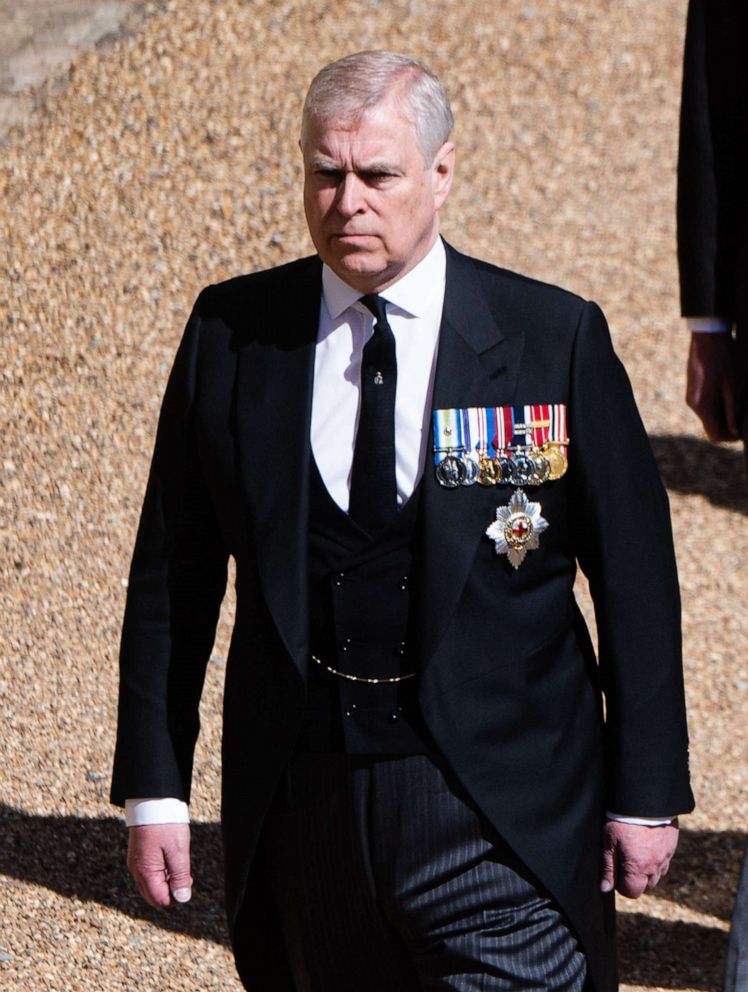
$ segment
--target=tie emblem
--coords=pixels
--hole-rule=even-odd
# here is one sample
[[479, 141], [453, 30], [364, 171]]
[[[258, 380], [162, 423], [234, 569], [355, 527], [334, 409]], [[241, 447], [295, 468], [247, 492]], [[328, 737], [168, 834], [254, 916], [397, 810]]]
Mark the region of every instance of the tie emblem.
[[374, 385], [381, 385], [385, 382], [381, 371], [376, 371], [374, 378]]

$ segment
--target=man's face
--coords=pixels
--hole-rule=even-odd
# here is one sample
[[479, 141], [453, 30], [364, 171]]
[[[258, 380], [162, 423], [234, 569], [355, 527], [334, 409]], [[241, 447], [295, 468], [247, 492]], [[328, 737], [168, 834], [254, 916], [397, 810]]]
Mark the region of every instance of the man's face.
[[438, 233], [438, 211], [448, 196], [453, 173], [454, 151], [452, 143], [445, 143], [438, 151], [433, 163], [427, 167], [416, 141], [414, 126], [405, 118], [396, 101], [389, 96], [353, 126], [339, 121], [310, 119], [302, 148], [305, 170], [304, 203], [309, 232], [320, 256], [340, 278], [361, 292], [380, 291], [414, 267], [428, 252]]

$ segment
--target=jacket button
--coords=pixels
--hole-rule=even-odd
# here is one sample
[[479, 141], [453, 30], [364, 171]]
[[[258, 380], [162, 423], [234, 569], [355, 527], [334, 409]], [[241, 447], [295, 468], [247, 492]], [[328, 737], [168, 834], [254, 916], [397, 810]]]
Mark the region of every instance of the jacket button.
[[396, 649], [395, 652], [396, 655], [402, 657], [406, 654], [406, 642], [402, 641]]
[[393, 724], [398, 723], [400, 718], [398, 712], [391, 712], [388, 717], [388, 723]]
[[403, 591], [407, 590], [408, 584], [408, 576], [405, 576], [401, 579], [400, 584], [400, 589]]
[[345, 578], [345, 573], [341, 572], [337, 574], [334, 580], [334, 585], [337, 587], [341, 587]]
[[351, 643], [351, 638], [345, 638], [340, 645], [340, 652], [346, 652], [349, 650]]

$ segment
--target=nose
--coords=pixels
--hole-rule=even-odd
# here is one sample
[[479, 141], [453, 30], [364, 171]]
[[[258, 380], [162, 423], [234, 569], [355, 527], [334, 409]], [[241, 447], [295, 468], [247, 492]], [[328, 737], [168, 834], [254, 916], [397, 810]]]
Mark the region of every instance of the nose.
[[340, 214], [346, 217], [351, 217], [365, 209], [365, 185], [354, 172], [350, 172], [346, 174], [338, 186], [337, 207]]

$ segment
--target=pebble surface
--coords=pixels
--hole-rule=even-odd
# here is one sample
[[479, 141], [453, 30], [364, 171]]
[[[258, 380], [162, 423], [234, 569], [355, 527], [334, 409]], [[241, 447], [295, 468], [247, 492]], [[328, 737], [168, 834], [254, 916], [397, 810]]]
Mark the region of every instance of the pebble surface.
[[620, 904], [622, 988], [630, 992], [717, 990], [748, 810], [746, 775], [748, 501], [740, 451], [708, 445], [683, 400], [687, 338], [678, 315], [674, 214], [677, 125], [686, 0], [547, 0], [430, 0], [183, 0], [137, 5], [137, 21], [104, 46], [75, 53], [62, 82], [27, 96], [35, 107], [6, 134], [0, 161], [0, 438], [0, 721], [0, 989], [60, 992], [240, 989], [224, 938], [217, 822], [221, 688], [233, 602], [227, 597], [203, 701], [193, 805], [195, 894], [191, 903], [160, 914], [141, 903], [124, 870], [125, 831], [107, 799], [115, 720], [117, 647], [131, 551], [165, 379], [191, 302], [205, 283], [289, 260], [311, 250], [301, 211], [298, 119], [305, 88], [319, 66], [343, 53], [369, 47], [400, 49], [422, 58], [441, 76], [451, 96], [457, 121], [458, 172], [443, 219], [444, 235], [462, 250], [594, 298], [603, 306], [636, 392], [670, 494], [683, 593], [686, 672], [697, 812], [684, 819], [680, 854], [655, 895]]

